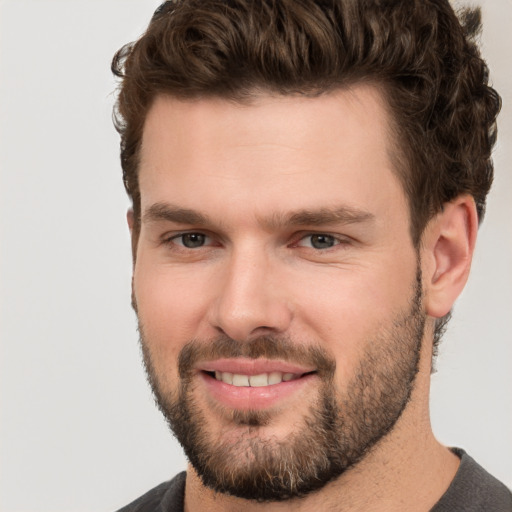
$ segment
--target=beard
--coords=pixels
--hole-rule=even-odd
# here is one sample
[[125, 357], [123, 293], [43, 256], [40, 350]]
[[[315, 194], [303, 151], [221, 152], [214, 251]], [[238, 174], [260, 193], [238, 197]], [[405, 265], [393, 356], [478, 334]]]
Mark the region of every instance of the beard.
[[[284, 337], [262, 337], [241, 343], [224, 336], [211, 340], [193, 340], [184, 346], [178, 357], [179, 389], [165, 390], [150, 351], [151, 341], [147, 340], [140, 322], [141, 344], [147, 375], [158, 406], [203, 484], [217, 492], [260, 502], [286, 500], [304, 496], [321, 488], [361, 461], [393, 428], [410, 399], [418, 369], [426, 316], [422, 306], [421, 272], [418, 267], [410, 308], [400, 313], [364, 343], [364, 351], [354, 375], [341, 394], [333, 383], [337, 364], [327, 351], [319, 345], [301, 344]], [[272, 413], [267, 411], [221, 411], [230, 426], [214, 435], [209, 427], [209, 412], [198, 404], [193, 369], [195, 361], [237, 357], [278, 359], [315, 367], [320, 383], [317, 396], [310, 403], [300, 421], [294, 424], [292, 432], [283, 439], [261, 434], [267, 426], [271, 431]]]

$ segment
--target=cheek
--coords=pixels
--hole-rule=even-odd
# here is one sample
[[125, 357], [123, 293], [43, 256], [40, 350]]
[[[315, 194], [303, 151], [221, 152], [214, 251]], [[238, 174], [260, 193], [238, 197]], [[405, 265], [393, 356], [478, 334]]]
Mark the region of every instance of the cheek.
[[197, 328], [200, 323], [205, 311], [205, 291], [203, 286], [199, 286], [200, 276], [191, 276], [190, 272], [180, 273], [164, 267], [156, 268], [138, 261], [134, 273], [134, 293], [137, 304], [139, 320], [143, 327], [147, 342], [155, 356], [160, 355], [177, 357], [178, 352], [184, 344], [197, 336]]
[[336, 360], [338, 378], [343, 383], [353, 376], [369, 343], [377, 339], [382, 332], [390, 329], [394, 319], [400, 314], [409, 310], [411, 299], [414, 293], [415, 269], [413, 262], [403, 260], [400, 264], [391, 264], [385, 267], [373, 268], [332, 269], [328, 272], [316, 272], [313, 286], [303, 287], [302, 291], [296, 288], [294, 301], [297, 321], [296, 330], [301, 339], [311, 340], [321, 344]]

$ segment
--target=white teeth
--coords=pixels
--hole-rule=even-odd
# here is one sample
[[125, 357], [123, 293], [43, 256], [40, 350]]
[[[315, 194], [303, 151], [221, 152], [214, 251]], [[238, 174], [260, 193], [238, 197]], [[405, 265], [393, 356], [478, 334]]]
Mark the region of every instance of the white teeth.
[[237, 374], [233, 374], [232, 384], [235, 386], [244, 387], [250, 386], [249, 385], [249, 377], [246, 375]]
[[249, 383], [251, 387], [260, 387], [267, 386], [269, 382], [268, 375], [266, 374], [262, 374], [258, 375], [254, 375], [249, 377]]
[[268, 374], [268, 384], [270, 385], [277, 384], [281, 382], [282, 382], [282, 378], [283, 376], [281, 372], [270, 372], [272, 373]]
[[239, 387], [261, 387], [278, 384], [284, 381], [289, 381], [297, 378], [301, 375], [291, 373], [273, 372], [250, 376], [241, 374], [235, 374], [228, 372], [215, 371], [215, 376], [216, 380]]
[[221, 373], [222, 377], [222, 381], [228, 384], [232, 384], [233, 382], [233, 374], [228, 372], [223, 372]]

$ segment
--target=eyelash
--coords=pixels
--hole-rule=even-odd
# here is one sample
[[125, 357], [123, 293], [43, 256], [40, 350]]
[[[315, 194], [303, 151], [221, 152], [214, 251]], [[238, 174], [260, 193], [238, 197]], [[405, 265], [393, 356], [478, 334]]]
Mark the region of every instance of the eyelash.
[[[187, 247], [183, 242], [183, 238], [187, 236], [193, 236], [195, 235], [200, 237], [204, 237], [205, 240], [211, 240], [212, 237], [202, 232], [196, 231], [189, 231], [191, 232], [186, 232], [175, 234], [171, 236], [167, 237], [163, 240], [164, 243], [169, 245], [171, 244], [176, 245], [180, 247], [180, 249], [187, 250], [193, 250], [196, 248], [191, 247]], [[182, 243], [177, 243], [176, 240], [178, 240], [181, 239]], [[196, 247], [199, 248], [206, 246], [204, 245], [200, 245]]]
[[[298, 242], [293, 245], [297, 246], [301, 246], [306, 247], [300, 244], [309, 238], [311, 243], [307, 247], [312, 249], [316, 251], [325, 252], [336, 248], [340, 246], [347, 245], [349, 242], [347, 238], [332, 234], [328, 233], [320, 232], [315, 233], [309, 233], [299, 238]], [[328, 239], [329, 242], [332, 242], [332, 245], [328, 247], [314, 247], [313, 237]]]
[[[318, 252], [326, 252], [340, 246], [348, 245], [351, 241], [347, 238], [325, 232], [308, 232], [295, 238], [295, 241], [290, 244], [291, 247], [305, 247]], [[188, 250], [192, 251], [196, 249], [207, 247], [211, 247], [211, 243], [207, 244], [204, 243], [195, 247], [187, 247], [182, 239], [187, 236], [194, 236], [204, 237], [203, 241], [213, 240], [213, 237], [203, 232], [197, 231], [190, 231], [176, 234], [164, 238], [163, 243], [169, 245], [175, 245], [181, 250]], [[313, 237], [325, 238], [333, 242], [333, 245], [321, 248], [312, 246], [313, 244], [307, 246], [305, 245], [301, 245], [302, 242]], [[176, 241], [181, 239], [182, 244]]]

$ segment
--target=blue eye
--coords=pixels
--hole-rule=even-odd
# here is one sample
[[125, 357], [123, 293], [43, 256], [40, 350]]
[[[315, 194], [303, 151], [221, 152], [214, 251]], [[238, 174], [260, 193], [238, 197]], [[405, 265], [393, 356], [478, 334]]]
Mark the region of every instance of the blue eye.
[[333, 236], [324, 234], [315, 234], [310, 236], [311, 246], [316, 249], [327, 249], [332, 247], [336, 245], [337, 241]]
[[207, 236], [201, 233], [185, 233], [175, 238], [175, 240], [181, 242], [180, 244], [187, 248], [191, 249], [201, 247], [205, 245], [207, 238]]
[[301, 239], [298, 245], [304, 247], [311, 247], [317, 250], [329, 249], [339, 244], [339, 240], [335, 237], [328, 234], [320, 233], [318, 234], [311, 234], [306, 236]]

